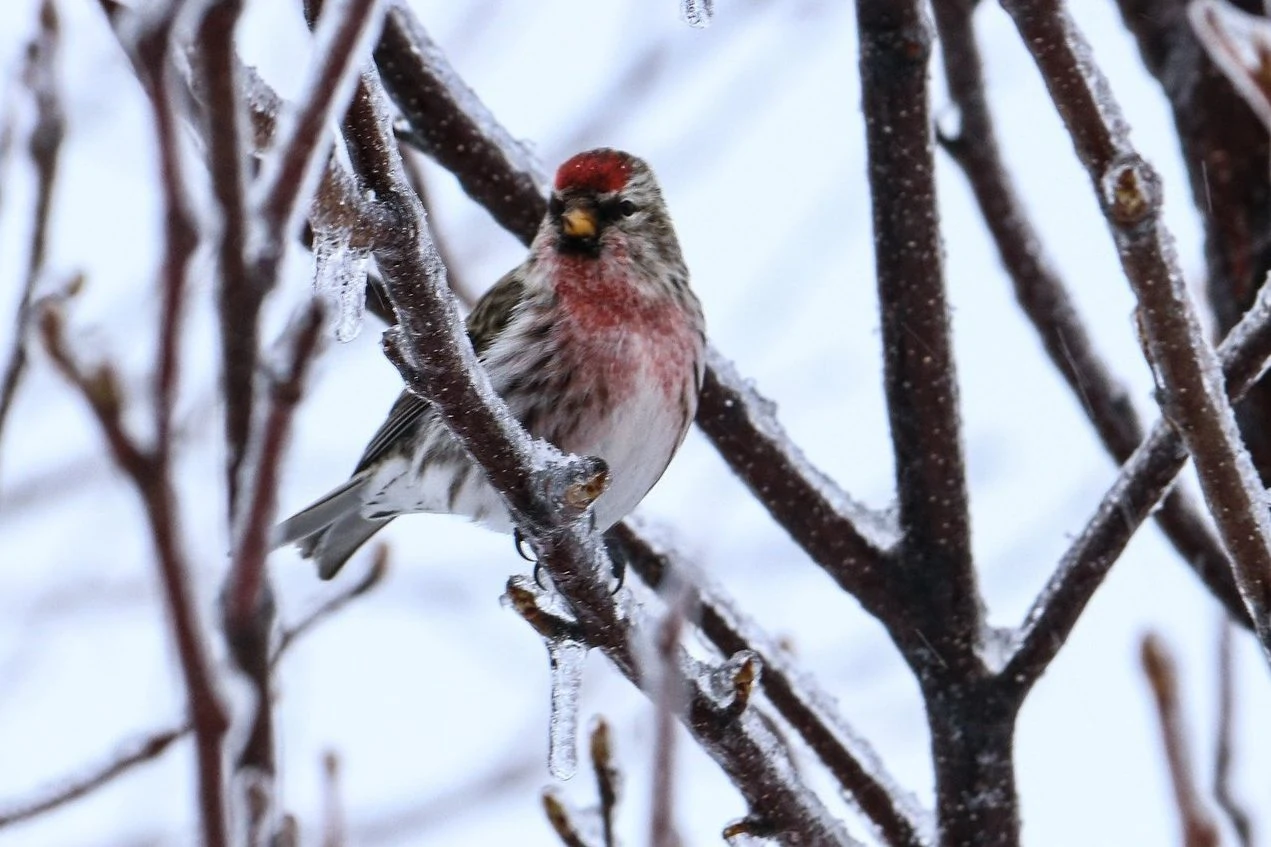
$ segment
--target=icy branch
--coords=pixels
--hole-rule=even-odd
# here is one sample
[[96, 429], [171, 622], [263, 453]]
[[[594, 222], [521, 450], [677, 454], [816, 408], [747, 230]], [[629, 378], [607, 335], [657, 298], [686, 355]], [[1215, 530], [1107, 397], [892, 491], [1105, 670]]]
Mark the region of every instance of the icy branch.
[[917, 1], [857, 0], [857, 12], [861, 52], [860, 64], [873, 212], [876, 269], [881, 315], [885, 386], [895, 460], [902, 539], [894, 579], [902, 583], [914, 617], [923, 621], [925, 646], [914, 642], [912, 626], [890, 626], [914, 667], [973, 663], [981, 625], [980, 601], [970, 554], [970, 529], [956, 380], [942, 267], [926, 73], [931, 47], [931, 29]]
[[928, 843], [929, 815], [887, 774], [873, 749], [841, 721], [832, 697], [818, 688], [815, 680], [798, 669], [785, 651], [722, 595], [691, 574], [681, 557], [670, 549], [651, 543], [627, 523], [614, 528], [612, 535], [621, 556], [649, 587], [660, 590], [668, 572], [675, 572], [677, 580], [694, 582], [693, 603], [685, 611], [686, 618], [696, 620], [706, 638], [725, 656], [748, 652], [756, 656], [763, 669], [759, 682], [765, 696], [781, 716], [799, 734], [888, 843], [900, 847], [916, 847]]
[[[937, 139], [966, 175], [1012, 282], [1018, 302], [1039, 335], [1050, 360], [1076, 395], [1109, 454], [1123, 465], [1144, 438], [1144, 428], [1126, 389], [1096, 350], [1067, 289], [1045, 252], [1001, 159], [984, 88], [980, 58], [972, 27], [972, 6], [960, 0], [937, 0], [933, 5], [940, 38], [948, 86], [960, 118], [957, 136], [939, 135]], [[1248, 624], [1248, 615], [1232, 578], [1227, 556], [1202, 515], [1183, 490], [1172, 490], [1154, 515], [1160, 527], [1189, 565], [1236, 619]]]
[[[1165, 421], [1159, 421], [1128, 460], [1082, 533], [1068, 550], [1028, 614], [1018, 637], [1019, 646], [1001, 675], [1006, 683], [1027, 691], [1063, 645], [1086, 604], [1135, 531], [1172, 484], [1188, 458], [1179, 433]], [[1233, 403], [1241, 399], [1263, 374], [1271, 357], [1271, 290], [1264, 286], [1253, 309], [1245, 315], [1217, 350], [1225, 385]]]
[[1232, 562], [1235, 578], [1267, 656], [1271, 661], [1271, 524], [1260, 479], [1239, 433], [1213, 349], [1204, 338], [1174, 251], [1173, 239], [1161, 219], [1161, 189], [1158, 176], [1130, 145], [1127, 126], [1101, 72], [1091, 61], [1085, 39], [1056, 0], [1002, 0], [1033, 55], [1097, 192], [1128, 278], [1139, 302], [1138, 314], [1167, 415], [1180, 432], [1196, 464], [1201, 487]]

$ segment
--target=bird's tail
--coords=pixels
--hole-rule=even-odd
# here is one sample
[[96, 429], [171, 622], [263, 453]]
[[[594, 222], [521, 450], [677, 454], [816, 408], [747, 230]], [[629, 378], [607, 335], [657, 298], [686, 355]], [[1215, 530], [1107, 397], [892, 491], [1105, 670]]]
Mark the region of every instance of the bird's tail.
[[273, 549], [293, 543], [298, 545], [303, 556], [315, 560], [321, 579], [331, 579], [358, 548], [392, 519], [369, 519], [362, 516], [363, 499], [362, 494], [370, 474], [358, 474], [311, 505], [276, 526], [271, 539]]

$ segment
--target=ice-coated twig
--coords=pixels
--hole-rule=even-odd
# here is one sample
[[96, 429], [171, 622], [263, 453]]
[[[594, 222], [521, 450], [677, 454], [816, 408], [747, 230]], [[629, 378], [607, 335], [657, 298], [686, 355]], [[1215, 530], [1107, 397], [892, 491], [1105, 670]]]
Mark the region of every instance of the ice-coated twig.
[[[1087, 603], [1138, 527], [1173, 483], [1188, 457], [1179, 434], [1166, 421], [1158, 421], [1122, 469], [1085, 528], [1067, 551], [1027, 615], [1017, 638], [1018, 646], [1001, 675], [1004, 684], [1027, 690], [1034, 683], [1063, 645]], [[1253, 307], [1229, 334], [1217, 351], [1227, 391], [1233, 403], [1239, 401], [1264, 373], [1271, 358], [1271, 290], [1264, 285]]]
[[[697, 421], [723, 455], [770, 509], [779, 521], [796, 520], [790, 534], [823, 567], [836, 569], [836, 576], [864, 586], [884, 568], [883, 548], [895, 539], [890, 521], [859, 506], [821, 472], [815, 470], [782, 433], [767, 402], [730, 367], [715, 369], [710, 363], [727, 361], [714, 351], [708, 353], [707, 386], [700, 398]], [[389, 11], [375, 57], [389, 92], [418, 137], [432, 138], [422, 149], [455, 175], [464, 189], [525, 244], [531, 242], [548, 204], [534, 163], [458, 77], [407, 6], [397, 4]], [[745, 438], [730, 437], [731, 426], [744, 427]], [[764, 489], [783, 493], [787, 499], [762, 495]], [[806, 477], [784, 479], [775, 469]]]
[[707, 355], [707, 368], [696, 421], [733, 470], [774, 517], [835, 580], [876, 616], [888, 615], [894, 602], [887, 578], [898, 533], [892, 523], [855, 502], [806, 459], [782, 429], [773, 412], [771, 402], [759, 395], [737, 372], [733, 365], [712, 348]]
[[314, 24], [315, 54], [317, 58], [294, 109], [287, 112], [279, 122], [273, 146], [265, 155], [261, 174], [253, 194], [260, 212], [263, 226], [259, 249], [280, 249], [295, 228], [306, 199], [312, 197], [321, 177], [323, 164], [327, 161], [332, 139], [326, 130], [347, 104], [357, 83], [362, 61], [381, 20], [378, 0], [333, 0]]
[[542, 799], [545, 815], [564, 847], [597, 847], [584, 837], [578, 822], [584, 815], [573, 809], [561, 798], [554, 786], [543, 791]]
[[214, 229], [217, 278], [217, 296], [221, 335], [226, 450], [227, 510], [232, 525], [238, 509], [239, 473], [250, 435], [257, 351], [259, 341], [258, 314], [262, 298], [250, 274], [251, 261], [247, 251], [249, 218], [246, 199], [248, 174], [245, 116], [241, 97], [234, 40], [235, 30], [243, 9], [243, 0], [219, 0], [208, 3], [197, 29], [196, 72], [205, 101], [200, 127], [205, 137], [212, 191], [219, 214], [219, 226]]
[[1204, 338], [1175, 254], [1173, 239], [1162, 220], [1162, 195], [1159, 177], [1129, 143], [1128, 129], [1101, 71], [1091, 62], [1085, 38], [1057, 0], [1002, 0], [1032, 54], [1094, 186], [1119, 252], [1123, 268], [1139, 302], [1138, 314], [1166, 412], [1195, 461], [1201, 487], [1231, 560], [1235, 578], [1267, 657], [1271, 661], [1271, 524], [1260, 479], [1241, 437], [1224, 389], [1215, 351]]
[[[1079, 400], [1109, 454], [1119, 463], [1125, 463], [1144, 437], [1144, 427], [1126, 389], [1098, 353], [1066, 287], [1044, 249], [1001, 159], [985, 92], [979, 51], [974, 38], [972, 4], [959, 0], [937, 0], [933, 4], [949, 90], [959, 115], [957, 135], [938, 134], [938, 141], [966, 175], [1011, 281], [1019, 304], [1038, 333], [1049, 358]], [[1248, 624], [1248, 615], [1233, 580], [1226, 555], [1206, 520], [1183, 490], [1172, 490], [1154, 515], [1160, 528], [1195, 572], [1236, 619]]]
[[1179, 685], [1173, 657], [1159, 636], [1149, 633], [1141, 641], [1140, 661], [1151, 691], [1159, 720], [1163, 747], [1166, 757], [1183, 834], [1183, 844], [1187, 847], [1218, 847], [1221, 842], [1218, 829], [1197, 788], [1179, 698]]
[[385, 87], [413, 130], [412, 140], [420, 144], [422, 150], [447, 169], [464, 176], [459, 181], [466, 192], [493, 215], [500, 224], [527, 243], [533, 237], [546, 209], [546, 184], [529, 150], [509, 134], [494, 118], [453, 69], [406, 4], [394, 0], [386, 15], [383, 33], [373, 54]]
[[916, 847], [930, 842], [925, 834], [932, 829], [929, 816], [886, 772], [874, 751], [840, 720], [834, 698], [818, 688], [814, 679], [798, 670], [783, 649], [721, 595], [688, 573], [683, 558], [670, 548], [650, 542], [626, 522], [611, 530], [610, 537], [633, 572], [654, 590], [660, 589], [668, 572], [677, 573], [680, 580], [695, 580], [695, 604], [686, 611], [687, 617], [696, 620], [706, 638], [725, 656], [748, 652], [758, 657], [763, 669], [759, 682], [767, 699], [786, 722], [796, 730], [889, 845]]
[[275, 666], [290, 646], [312, 628], [341, 610], [350, 602], [366, 593], [379, 584], [387, 573], [389, 561], [389, 551], [386, 545], [381, 544], [376, 546], [372, 553], [370, 565], [360, 580], [346, 587], [303, 616], [298, 622], [282, 631], [271, 659], [271, 664]]
[[[28, 141], [28, 148], [36, 173], [36, 202], [23, 286], [18, 304], [11, 347], [0, 384], [0, 440], [27, 363], [27, 345], [32, 316], [32, 299], [44, 270], [54, 188], [57, 180], [65, 123], [59, 77], [60, 43], [60, 24], [53, 0], [46, 0], [41, 4], [39, 33], [29, 46], [23, 75], [24, 87], [36, 104], [36, 120]], [[0, 166], [4, 163], [12, 138], [13, 126], [7, 114], [0, 117], [4, 124], [0, 129]]]
[[89, 794], [139, 765], [159, 757], [174, 743], [190, 731], [191, 727], [187, 725], [163, 730], [125, 744], [110, 760], [68, 780], [49, 791], [43, 792], [32, 799], [11, 805], [0, 806], [0, 829], [36, 817]]
[[[619, 606], [607, 583], [611, 565], [600, 539], [577, 524], [561, 502], [553, 502], [544, 483], [569, 482], [560, 491], [596, 475], [596, 465], [578, 460], [543, 459], [542, 444], [532, 448], [528, 436], [509, 416], [477, 364], [426, 229], [422, 207], [406, 181], [376, 73], [365, 73], [345, 123], [345, 141], [360, 178], [376, 195], [387, 221], [376, 234], [375, 255], [399, 324], [386, 334], [386, 350], [413, 391], [430, 400], [503, 497], [572, 612], [586, 644], [602, 651], [634, 683], [642, 681], [634, 659], [634, 625]], [[748, 711], [724, 721], [707, 708], [690, 709], [689, 726], [705, 750], [721, 765], [750, 805], [788, 844], [850, 844], [849, 835], [786, 763], [767, 754], [777, 743], [765, 725]], [[694, 689], [689, 703], [706, 704], [700, 688]]]
[[1241, 847], [1252, 847], [1254, 843], [1253, 825], [1251, 817], [1242, 803], [1235, 795], [1232, 784], [1233, 779], [1232, 766], [1234, 757], [1236, 720], [1235, 673], [1233, 650], [1233, 625], [1225, 616], [1220, 624], [1218, 644], [1218, 695], [1217, 716], [1215, 721], [1216, 735], [1214, 750], [1213, 791], [1216, 804], [1226, 817]]
[[[1145, 65], [1159, 83], [1172, 108], [1174, 123], [1188, 172], [1193, 204], [1204, 226], [1205, 289], [1219, 338], [1231, 329], [1251, 304], [1254, 295], [1271, 270], [1271, 206], [1267, 199], [1271, 194], [1271, 140], [1265, 126], [1211, 59], [1194, 32], [1185, 0], [1116, 0], [1126, 26], [1137, 42]], [[1255, 387], [1236, 411], [1243, 437], [1264, 480], [1271, 480], [1271, 384]], [[1261, 4], [1255, 0], [1244, 0], [1243, 7], [1251, 11]]]

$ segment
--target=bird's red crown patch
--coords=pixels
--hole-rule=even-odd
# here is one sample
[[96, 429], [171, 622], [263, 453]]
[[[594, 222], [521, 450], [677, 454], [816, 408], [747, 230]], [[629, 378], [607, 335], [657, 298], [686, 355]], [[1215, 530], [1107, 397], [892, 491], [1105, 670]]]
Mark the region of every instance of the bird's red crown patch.
[[633, 170], [632, 162], [629, 157], [617, 151], [606, 149], [601, 149], [578, 154], [562, 164], [557, 173], [555, 184], [557, 190], [576, 189], [584, 189], [599, 192], [609, 192], [621, 190], [626, 184]]

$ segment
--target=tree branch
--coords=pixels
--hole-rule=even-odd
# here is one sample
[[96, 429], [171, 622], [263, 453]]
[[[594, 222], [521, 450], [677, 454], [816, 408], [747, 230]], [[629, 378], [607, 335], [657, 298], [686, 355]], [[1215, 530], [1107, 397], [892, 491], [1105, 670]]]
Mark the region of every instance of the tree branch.
[[[1014, 288], [1017, 301], [1038, 333], [1049, 358], [1076, 395], [1109, 454], [1123, 465], [1144, 438], [1144, 427], [1125, 388], [1095, 348], [1067, 289], [1045, 252], [1002, 162], [984, 88], [980, 56], [974, 35], [972, 15], [975, 4], [969, 0], [937, 0], [933, 3], [949, 91], [959, 111], [959, 129], [957, 137], [938, 135], [938, 141], [966, 175]], [[1234, 582], [1226, 555], [1205, 519], [1182, 490], [1171, 491], [1154, 515], [1166, 537], [1234, 618], [1249, 626], [1248, 614]]]
[[921, 680], [939, 672], [966, 679], [980, 675], [975, 650], [981, 634], [981, 606], [970, 551], [970, 529], [956, 382], [943, 277], [926, 79], [931, 43], [930, 27], [917, 0], [857, 0], [863, 106], [865, 113], [886, 390], [895, 458], [902, 537], [896, 573], [908, 602], [910, 625], [890, 629]]
[[1234, 415], [1219, 380], [1216, 355], [1203, 337], [1175, 256], [1173, 241], [1161, 218], [1161, 190], [1158, 176], [1129, 143], [1127, 126], [1101, 72], [1090, 62], [1084, 37], [1056, 0], [1002, 0], [1034, 57], [1095, 188], [1129, 280], [1139, 302], [1138, 317], [1163, 396], [1164, 409], [1195, 459], [1202, 490], [1231, 559], [1235, 578], [1266, 653], [1271, 661], [1271, 524], [1257, 472], [1237, 430]]
[[[746, 651], [756, 654], [763, 669], [759, 682], [768, 700], [789, 725], [800, 735], [866, 817], [893, 847], [919, 847], [927, 842], [922, 834], [931, 828], [923, 813], [902, 802], [903, 794], [871, 748], [843, 724], [833, 708], [834, 698], [817, 686], [814, 679], [797, 669], [784, 651], [743, 614], [718, 593], [699, 583], [694, 586], [694, 602], [685, 615], [697, 621], [704, 635], [726, 657]], [[686, 563], [671, 549], [651, 543], [626, 521], [611, 529], [608, 541], [617, 546], [618, 556], [655, 591], [661, 588], [669, 571], [682, 580], [693, 580]]]
[[[1062, 647], [1088, 601], [1143, 520], [1169, 488], [1187, 460], [1187, 454], [1180, 436], [1167, 422], [1159, 421], [1122, 469], [1078, 539], [1070, 547], [1029, 612], [1016, 638], [1018, 646], [1001, 673], [1003, 684], [1027, 691]], [[1271, 291], [1264, 291], [1216, 352], [1232, 402], [1238, 401], [1262, 375], [1271, 357]]]

